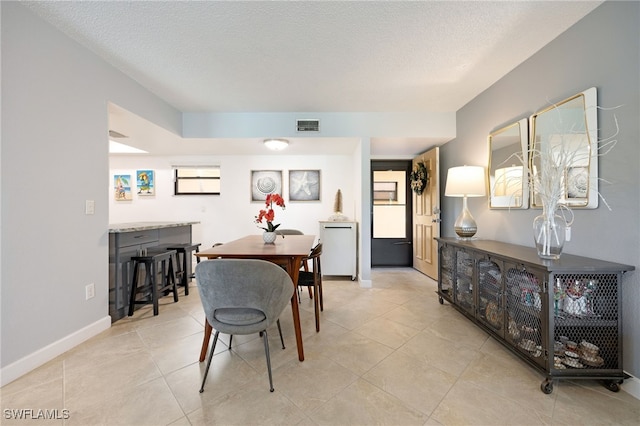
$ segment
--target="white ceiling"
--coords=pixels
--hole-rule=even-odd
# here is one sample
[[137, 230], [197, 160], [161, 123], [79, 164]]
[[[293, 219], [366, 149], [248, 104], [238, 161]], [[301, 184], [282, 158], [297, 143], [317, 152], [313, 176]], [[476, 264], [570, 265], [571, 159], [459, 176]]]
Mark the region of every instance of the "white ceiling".
[[[448, 112], [456, 111], [599, 5], [603, 1], [351, 1], [163, 1], [48, 1], [24, 3], [33, 11], [93, 51], [180, 111], [191, 112]], [[241, 153], [250, 140], [224, 144], [219, 141], [185, 141], [180, 149], [155, 147], [155, 153], [183, 154], [193, 148], [200, 153], [215, 152], [225, 146], [225, 153]], [[430, 134], [423, 140], [373, 140], [372, 154], [412, 154], [423, 151]], [[332, 141], [315, 139], [312, 146], [330, 146]], [[335, 143], [336, 147], [355, 141], [342, 140]]]

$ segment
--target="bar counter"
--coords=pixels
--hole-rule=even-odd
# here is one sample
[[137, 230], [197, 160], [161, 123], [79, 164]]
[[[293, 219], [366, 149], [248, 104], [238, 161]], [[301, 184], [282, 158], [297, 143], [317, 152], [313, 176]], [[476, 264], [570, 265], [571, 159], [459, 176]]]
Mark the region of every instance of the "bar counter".
[[192, 243], [192, 225], [200, 223], [193, 221], [184, 222], [138, 222], [109, 224], [109, 313], [113, 323], [127, 315], [132, 276], [133, 274], [131, 257], [136, 255], [139, 250], [156, 246], [170, 244]]

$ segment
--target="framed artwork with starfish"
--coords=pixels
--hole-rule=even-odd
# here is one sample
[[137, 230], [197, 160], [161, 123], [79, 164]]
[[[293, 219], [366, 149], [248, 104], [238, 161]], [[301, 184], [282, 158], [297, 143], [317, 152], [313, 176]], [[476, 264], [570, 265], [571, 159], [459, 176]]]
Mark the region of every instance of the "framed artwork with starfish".
[[289, 170], [289, 201], [297, 202], [308, 201], [320, 201], [320, 170]]

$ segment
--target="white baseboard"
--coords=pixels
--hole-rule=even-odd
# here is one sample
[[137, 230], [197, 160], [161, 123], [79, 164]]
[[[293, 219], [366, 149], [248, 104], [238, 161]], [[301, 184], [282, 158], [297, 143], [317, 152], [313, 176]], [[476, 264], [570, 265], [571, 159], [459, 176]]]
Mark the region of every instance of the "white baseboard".
[[107, 315], [99, 320], [83, 328], [24, 357], [0, 369], [0, 386], [3, 386], [15, 380], [85, 341], [105, 330], [111, 327], [111, 317]]
[[359, 279], [359, 284], [361, 288], [372, 288], [372, 280], [364, 280], [360, 278]]
[[621, 389], [628, 393], [634, 397], [640, 400], [640, 379], [630, 375], [631, 377], [624, 380], [623, 384], [621, 385]]

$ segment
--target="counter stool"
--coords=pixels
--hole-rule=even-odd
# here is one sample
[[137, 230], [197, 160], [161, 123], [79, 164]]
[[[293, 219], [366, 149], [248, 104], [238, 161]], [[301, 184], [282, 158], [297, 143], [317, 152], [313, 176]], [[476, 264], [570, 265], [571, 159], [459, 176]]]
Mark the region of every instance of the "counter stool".
[[[184, 286], [185, 290], [185, 296], [189, 294], [189, 282], [195, 277], [195, 273], [188, 274], [190, 271], [190, 265], [192, 253], [194, 250], [198, 254], [200, 243], [184, 243], [182, 244], [170, 244], [166, 246], [166, 250], [174, 250], [177, 252], [178, 262], [178, 266], [176, 274], [180, 281], [179, 285]], [[200, 258], [196, 256], [197, 263], [200, 263]]]
[[[152, 303], [154, 316], [158, 314], [158, 292], [173, 292], [174, 298], [174, 302], [178, 302], [177, 280], [175, 273], [174, 262], [176, 258], [176, 250], [163, 250], [159, 251], [149, 247], [145, 255], [134, 256], [130, 259], [133, 261], [133, 275], [128, 315], [132, 317], [134, 310], [135, 304], [145, 304]], [[143, 287], [138, 287], [139, 270], [142, 265], [145, 269], [145, 278]], [[146, 292], [146, 300], [136, 300], [136, 295], [140, 292]], [[160, 273], [160, 282], [158, 283], [158, 273]], [[160, 264], [160, 270], [157, 269]], [[151, 300], [148, 299], [149, 295]]]

